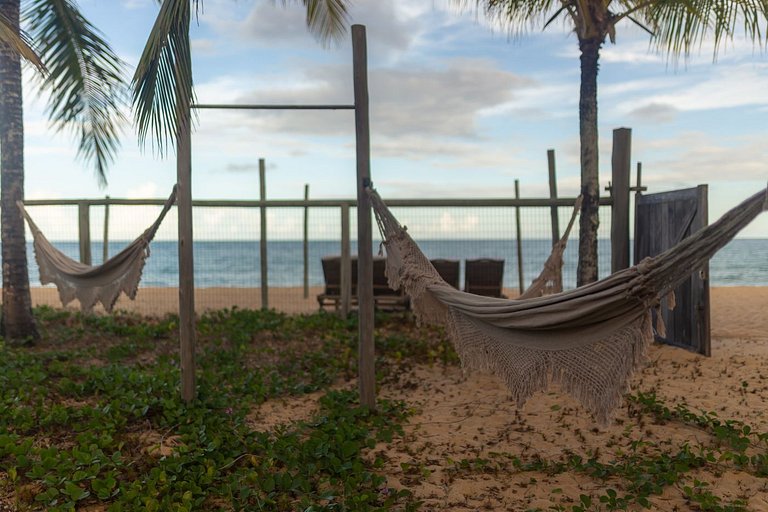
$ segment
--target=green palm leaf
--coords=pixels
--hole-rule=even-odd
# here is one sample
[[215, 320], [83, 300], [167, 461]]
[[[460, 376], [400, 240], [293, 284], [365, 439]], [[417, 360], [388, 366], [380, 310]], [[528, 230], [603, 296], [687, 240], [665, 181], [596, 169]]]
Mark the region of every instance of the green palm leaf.
[[145, 144], [149, 136], [156, 150], [163, 154], [174, 145], [177, 134], [177, 122], [179, 110], [189, 106], [193, 101], [193, 83], [189, 40], [190, 0], [165, 0], [162, 4], [158, 16], [152, 29], [133, 78], [133, 102], [140, 143]]
[[120, 126], [125, 119], [122, 110], [127, 101], [127, 92], [123, 72], [123, 64], [100, 34], [81, 14], [70, 0], [33, 0], [23, 16], [29, 27], [29, 33], [38, 46], [41, 58], [49, 72], [42, 85], [49, 90], [48, 114], [59, 130], [71, 127], [79, 137], [78, 156], [94, 163], [97, 177], [101, 185], [106, 185], [106, 168], [114, 158], [119, 145]]
[[45, 71], [44, 65], [35, 51], [30, 37], [23, 31], [18, 32], [11, 21], [6, 17], [4, 13], [0, 12], [0, 42], [8, 46], [19, 54], [23, 58], [37, 67], [41, 72]]
[[[185, 112], [194, 101], [193, 81], [189, 37], [190, 13], [193, 2], [197, 14], [202, 4], [202, 0], [163, 0], [157, 18], [149, 36], [132, 81], [133, 89], [133, 104], [140, 142], [143, 146], [150, 140], [154, 149], [162, 155], [176, 145], [179, 120], [187, 119]], [[348, 15], [346, 5], [348, 0], [300, 0], [307, 12], [306, 18], [309, 29], [322, 41], [327, 41], [344, 33]], [[283, 5], [299, 0], [281, 0]]]

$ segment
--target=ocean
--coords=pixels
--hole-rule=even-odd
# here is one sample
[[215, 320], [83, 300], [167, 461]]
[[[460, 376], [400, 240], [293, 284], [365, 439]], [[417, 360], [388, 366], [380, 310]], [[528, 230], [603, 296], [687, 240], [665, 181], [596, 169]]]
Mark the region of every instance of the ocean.
[[[259, 241], [195, 241], [194, 245], [195, 287], [259, 287], [261, 283]], [[712, 286], [768, 286], [768, 239], [734, 239], [710, 261], [710, 281]], [[463, 260], [484, 257], [505, 259], [504, 287], [514, 288], [518, 286], [517, 246], [514, 240], [419, 240], [419, 246], [429, 258], [446, 258]], [[267, 246], [269, 287], [303, 287], [303, 247], [301, 241], [270, 241]], [[175, 241], [155, 241], [150, 246], [151, 254], [144, 269], [142, 286], [155, 287], [178, 287], [177, 245]], [[525, 240], [523, 244], [523, 280], [527, 285], [540, 271], [551, 247], [551, 240]], [[324, 283], [320, 260], [324, 256], [341, 254], [339, 241], [309, 241], [309, 286], [320, 286]], [[565, 253], [563, 275], [565, 288], [574, 287], [576, 281], [577, 243], [570, 243]], [[610, 240], [599, 240], [600, 277], [610, 274]], [[39, 274], [30, 242], [28, 248], [31, 286], [40, 286]], [[77, 241], [52, 242], [69, 257], [77, 258], [79, 251]], [[94, 263], [101, 263], [103, 251], [101, 242], [94, 242], [91, 249]], [[129, 242], [111, 241], [109, 247], [110, 255], [115, 254]], [[356, 253], [356, 243], [352, 242], [352, 253]], [[374, 243], [374, 255], [378, 250], [378, 243]]]

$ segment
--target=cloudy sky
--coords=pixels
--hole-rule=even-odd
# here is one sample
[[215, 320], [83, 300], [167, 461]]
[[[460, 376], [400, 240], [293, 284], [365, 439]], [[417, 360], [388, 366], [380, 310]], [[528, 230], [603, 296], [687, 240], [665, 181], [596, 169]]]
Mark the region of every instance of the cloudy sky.
[[[452, 9], [450, 0], [355, 0], [350, 21], [368, 26], [373, 180], [383, 197], [513, 197], [515, 179], [519, 179], [524, 198], [548, 195], [546, 150], [555, 148], [560, 195], [575, 195], [579, 181], [578, 142], [579, 59], [576, 39], [565, 27], [554, 24], [544, 32], [537, 29], [512, 37], [488, 24], [481, 13]], [[647, 34], [629, 25], [619, 25], [616, 45], [607, 44], [602, 52], [599, 82], [599, 107], [602, 187], [610, 180], [610, 151], [613, 128], [632, 127], [633, 163], [642, 162], [644, 184], [653, 192], [709, 184], [711, 220], [768, 183], [765, 116], [768, 100], [768, 56], [742, 40], [727, 45], [713, 64], [711, 45], [676, 65], [650, 49]], [[302, 8], [265, 0], [208, 0], [192, 29], [194, 69], [198, 99], [202, 103], [352, 103], [351, 46], [347, 38], [325, 49], [306, 32]], [[193, 194], [196, 198], [247, 199], [258, 198], [258, 158], [266, 158], [269, 198], [300, 198], [307, 183], [313, 198], [353, 197], [355, 172], [352, 112], [201, 112], [193, 139]], [[175, 180], [175, 162], [139, 149], [133, 129], [127, 126], [119, 158], [109, 171], [109, 186], [100, 190], [91, 170], [76, 160], [72, 138], [54, 134], [44, 117], [44, 102], [27, 88], [26, 194], [28, 198], [119, 197], [165, 197]], [[157, 12], [155, 0], [79, 0], [81, 9], [105, 34], [132, 72]], [[768, 238], [767, 214], [744, 231], [747, 236]]]

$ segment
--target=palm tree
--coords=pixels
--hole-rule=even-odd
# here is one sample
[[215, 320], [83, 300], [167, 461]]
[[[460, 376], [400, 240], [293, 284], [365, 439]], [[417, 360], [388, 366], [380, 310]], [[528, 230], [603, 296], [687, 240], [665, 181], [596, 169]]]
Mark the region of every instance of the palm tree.
[[[3, 279], [1, 334], [10, 339], [35, 339], [38, 335], [32, 314], [23, 219], [15, 203], [24, 199], [24, 140], [21, 65], [22, 58], [32, 62], [42, 74], [36, 85], [49, 92], [48, 114], [58, 131], [70, 127], [79, 138], [78, 156], [94, 164], [97, 178], [102, 185], [106, 183], [106, 169], [117, 151], [119, 125], [123, 118], [120, 108], [126, 104], [126, 90], [121, 61], [95, 29], [80, 13], [71, 0], [0, 0], [0, 188], [3, 194], [0, 200]], [[20, 28], [23, 20], [26, 32]]]
[[[175, 147], [178, 132], [185, 117], [183, 113], [194, 99], [189, 36], [189, 30], [192, 7], [197, 15], [203, 0], [163, 0], [162, 4], [133, 78], [133, 104], [140, 141], [144, 144], [149, 139], [161, 154], [165, 154], [169, 148]], [[344, 33], [348, 16], [347, 9], [348, 0], [296, 0], [292, 3], [300, 3], [306, 8], [306, 20], [309, 30], [324, 43], [336, 38]], [[290, 0], [280, 0], [285, 6]]]
[[753, 42], [764, 37], [762, 24], [768, 20], [768, 2], [763, 0], [622, 0], [614, 2], [601, 0], [475, 0], [475, 5], [484, 9], [487, 15], [498, 20], [514, 31], [539, 24], [544, 28], [561, 17], [577, 36], [580, 51], [581, 77], [579, 104], [581, 180], [582, 207], [580, 219], [579, 261], [577, 271], [577, 285], [581, 285], [597, 280], [597, 242], [599, 190], [598, 171], [597, 80], [600, 49], [608, 39], [615, 44], [617, 23], [624, 20], [634, 23], [650, 33], [657, 48], [673, 57], [688, 54], [693, 47], [700, 46], [706, 36], [713, 36], [715, 56], [722, 40], [732, 38], [739, 26]]

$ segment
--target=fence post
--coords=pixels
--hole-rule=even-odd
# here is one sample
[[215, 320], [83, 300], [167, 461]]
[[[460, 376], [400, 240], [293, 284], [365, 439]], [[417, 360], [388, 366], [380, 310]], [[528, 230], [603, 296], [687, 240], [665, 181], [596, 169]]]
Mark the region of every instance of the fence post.
[[612, 172], [612, 184], [611, 193], [612, 197], [611, 220], [611, 274], [629, 267], [630, 261], [629, 219], [631, 156], [631, 128], [618, 128], [613, 131]]
[[[558, 195], [557, 190], [556, 174], [555, 155], [555, 150], [553, 149], [547, 150], [549, 178], [549, 190], [551, 199], [557, 199]], [[560, 237], [558, 207], [553, 205], [551, 208], [551, 221], [553, 246], [559, 241]]]
[[181, 398], [188, 403], [194, 399], [196, 394], [195, 353], [195, 310], [194, 293], [193, 222], [191, 160], [191, 113], [189, 101], [177, 92], [178, 123], [177, 156], [177, 188], [179, 276], [179, 311], [181, 390]]
[[261, 309], [265, 310], [269, 308], [268, 286], [267, 237], [267, 228], [266, 207], [264, 203], [266, 199], [265, 168], [265, 159], [259, 158], [259, 179], [260, 199], [261, 203], [260, 208], [260, 265], [261, 287]]
[[340, 314], [346, 319], [349, 315], [351, 303], [352, 288], [351, 283], [352, 279], [351, 264], [350, 237], [350, 209], [349, 204], [344, 203], [341, 207], [341, 243], [340, 282], [341, 308]]
[[353, 80], [355, 116], [357, 179], [358, 253], [358, 272], [357, 287], [359, 326], [359, 382], [360, 405], [369, 409], [375, 409], [376, 394], [375, 379], [373, 277], [373, 264], [371, 207], [366, 188], [371, 185], [370, 164], [370, 139], [366, 28], [362, 25], [352, 25], [353, 64]]
[[[524, 281], [523, 264], [522, 239], [521, 232], [521, 215], [520, 206], [515, 206], [516, 218], [516, 235], [517, 249], [518, 271], [518, 279], [519, 293], [522, 294], [525, 289]], [[519, 180], [515, 179], [515, 198], [519, 200], [520, 199]]]
[[92, 265], [91, 250], [90, 221], [90, 212], [88, 203], [80, 202], [78, 206], [79, 244], [80, 262], [87, 265]]
[[[304, 287], [303, 296], [306, 300], [309, 296], [309, 287], [308, 268], [309, 264], [308, 245], [308, 239], [309, 235], [308, 222], [309, 209], [306, 204], [304, 208], [303, 229], [303, 285]], [[304, 200], [309, 201], [309, 184], [305, 184], [304, 195]]]
[[106, 200], [105, 204], [104, 217], [103, 240], [103, 256], [102, 263], [106, 262], [108, 258], [109, 252], [109, 210], [110, 206], [109, 201], [110, 198], [108, 194], [105, 198]]

